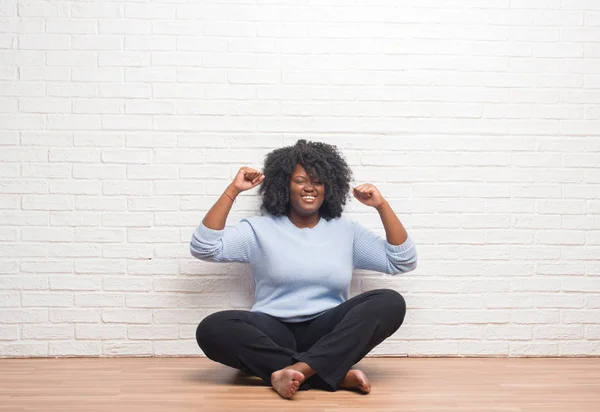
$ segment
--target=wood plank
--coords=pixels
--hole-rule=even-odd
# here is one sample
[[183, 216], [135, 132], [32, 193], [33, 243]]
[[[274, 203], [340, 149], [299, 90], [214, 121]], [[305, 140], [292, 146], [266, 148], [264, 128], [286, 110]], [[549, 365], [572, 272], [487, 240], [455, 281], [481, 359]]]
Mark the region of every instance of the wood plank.
[[372, 381], [372, 392], [368, 396], [340, 390], [334, 393], [315, 390], [299, 392], [293, 400], [284, 400], [259, 380], [203, 358], [63, 358], [59, 359], [0, 359], [0, 412], [32, 411], [105, 411], [109, 412], [132, 411], [195, 411], [310, 411], [325, 412], [354, 411], [389, 412], [393, 411], [448, 412], [492, 411], [497, 412], [537, 412], [541, 411], [600, 412], [600, 358], [367, 358], [357, 365]]

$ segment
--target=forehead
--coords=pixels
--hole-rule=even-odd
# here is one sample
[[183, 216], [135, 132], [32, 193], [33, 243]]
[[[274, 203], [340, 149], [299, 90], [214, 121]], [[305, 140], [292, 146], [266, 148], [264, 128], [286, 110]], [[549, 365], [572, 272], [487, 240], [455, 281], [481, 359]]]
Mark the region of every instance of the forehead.
[[306, 170], [299, 164], [298, 163], [292, 172], [292, 176], [301, 175], [302, 175], [306, 176], [307, 174]]
[[310, 174], [299, 164], [298, 163], [292, 172], [291, 177], [297, 177], [302, 176], [306, 177], [308, 176], [313, 179], [318, 179], [318, 176], [312, 175], [314, 174]]

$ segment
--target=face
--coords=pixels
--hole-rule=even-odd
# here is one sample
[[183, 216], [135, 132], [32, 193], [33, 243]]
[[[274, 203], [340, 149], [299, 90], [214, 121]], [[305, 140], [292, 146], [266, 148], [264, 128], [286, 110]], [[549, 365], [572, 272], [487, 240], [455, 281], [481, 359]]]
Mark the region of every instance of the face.
[[325, 187], [321, 180], [310, 176], [299, 163], [292, 173], [290, 181], [290, 207], [297, 213], [304, 216], [310, 215], [318, 212], [324, 201], [325, 193]]

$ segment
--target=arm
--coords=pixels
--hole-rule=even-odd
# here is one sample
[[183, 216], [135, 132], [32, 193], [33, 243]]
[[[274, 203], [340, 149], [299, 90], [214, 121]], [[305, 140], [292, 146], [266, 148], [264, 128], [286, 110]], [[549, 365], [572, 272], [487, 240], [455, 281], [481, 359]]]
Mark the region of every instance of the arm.
[[242, 191], [248, 190], [260, 184], [264, 179], [264, 174], [249, 168], [241, 168], [233, 181], [207, 213], [199, 227], [195, 230], [190, 243], [190, 251], [193, 256], [199, 259], [219, 262], [226, 261], [248, 262], [254, 239], [254, 233], [250, 224], [245, 220], [234, 226], [225, 227], [226, 220], [235, 199]]
[[375, 209], [378, 211], [385, 229], [387, 242], [393, 245], [401, 245], [407, 240], [408, 236], [407, 232], [388, 202], [384, 200], [384, 202]]
[[417, 257], [414, 243], [407, 233], [404, 227], [389, 204], [383, 197], [375, 186], [368, 184], [364, 184], [353, 189], [353, 194], [361, 203], [376, 208], [380, 216], [386, 232], [386, 240], [378, 236], [356, 223], [354, 239], [354, 264], [356, 268], [373, 270], [393, 274], [415, 270]]
[[251, 189], [261, 183], [264, 179], [264, 175], [260, 172], [243, 166], [238, 172], [232, 183], [226, 188], [224, 192], [208, 212], [202, 222], [207, 227], [216, 230], [222, 230], [225, 226], [226, 220], [235, 199], [241, 192]]
[[206, 214], [202, 222], [207, 228], [218, 230], [224, 229], [228, 215], [236, 198], [240, 192], [233, 184], [230, 184], [216, 202]]

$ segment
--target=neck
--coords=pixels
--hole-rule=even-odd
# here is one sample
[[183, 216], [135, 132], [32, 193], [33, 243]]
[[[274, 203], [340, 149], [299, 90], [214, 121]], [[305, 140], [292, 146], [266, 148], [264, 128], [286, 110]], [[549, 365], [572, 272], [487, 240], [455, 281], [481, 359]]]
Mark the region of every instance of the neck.
[[320, 221], [320, 217], [319, 213], [316, 213], [309, 215], [304, 216], [299, 214], [292, 210], [288, 214], [289, 220], [296, 226], [300, 228], [312, 228], [316, 226]]

